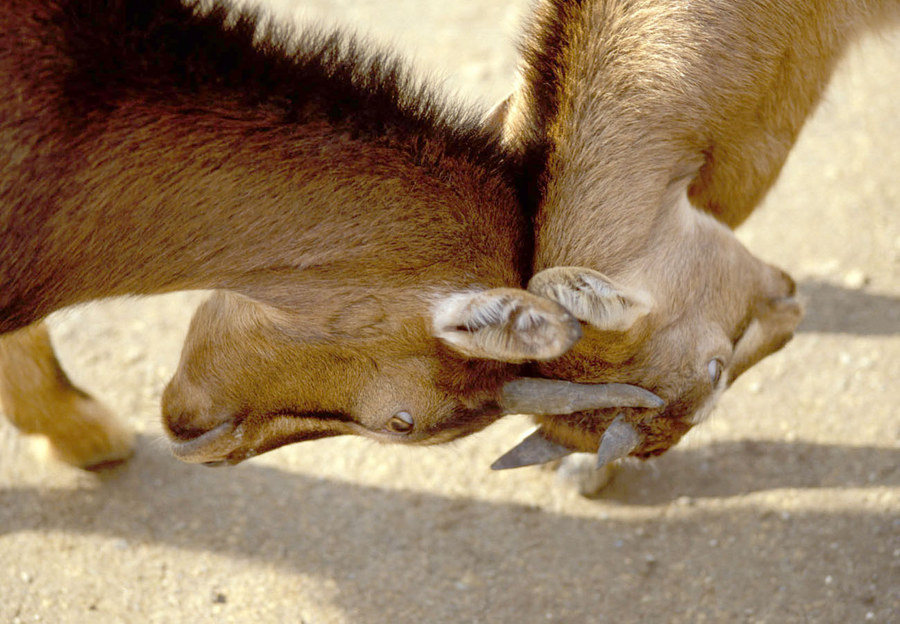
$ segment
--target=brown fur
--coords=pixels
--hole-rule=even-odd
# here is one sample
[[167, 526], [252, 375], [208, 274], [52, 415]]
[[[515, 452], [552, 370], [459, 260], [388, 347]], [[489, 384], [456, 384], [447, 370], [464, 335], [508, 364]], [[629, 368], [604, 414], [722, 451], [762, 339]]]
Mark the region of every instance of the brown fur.
[[[710, 408], [720, 390], [755, 362], [787, 343], [802, 314], [790, 278], [753, 258], [725, 228], [698, 212], [698, 207], [732, 228], [743, 222], [773, 184], [803, 124], [816, 105], [844, 48], [861, 32], [875, 24], [894, 21], [900, 12], [897, 1], [690, 2], [601, 0], [539, 2], [523, 43], [524, 64], [519, 88], [495, 115], [505, 117], [504, 136], [525, 165], [524, 201], [533, 201], [536, 218], [535, 272], [557, 265], [598, 269], [615, 289], [639, 293], [653, 304], [648, 314], [625, 329], [592, 328], [592, 311], [576, 315], [588, 324], [585, 338], [561, 359], [539, 365], [540, 374], [580, 381], [613, 380], [639, 382], [669, 403], [658, 415], [632, 414], [628, 419], [645, 438], [634, 454], [645, 456], [665, 451]], [[616, 411], [540, 419], [549, 438], [580, 450], [594, 450]], [[556, 286], [540, 285], [539, 291], [564, 302], [580, 289], [582, 269], [571, 269]], [[708, 370], [714, 357], [723, 363], [723, 382], [713, 384]], [[598, 303], [611, 296], [595, 294]]]
[[133, 434], [122, 426], [106, 408], [72, 384], [58, 363], [44, 323], [37, 323], [0, 338], [0, 396], [7, 418], [23, 433], [45, 435], [57, 457], [63, 461], [80, 466], [95, 468], [127, 458], [131, 453]]
[[[567, 264], [602, 269], [606, 275], [565, 267], [533, 283], [534, 292], [581, 310], [587, 337], [565, 358], [537, 367], [542, 374], [583, 381], [631, 381], [645, 384], [669, 401], [662, 414], [632, 410], [544, 418], [551, 436], [574, 448], [593, 449], [612, 416], [623, 411], [645, 436], [637, 455], [659, 454], [678, 439], [727, 382], [788, 339], [800, 315], [789, 277], [755, 259], [722, 227], [687, 208], [687, 194], [731, 225], [743, 219], [776, 175], [784, 154], [747, 175], [745, 132], [726, 150], [706, 135], [718, 110], [733, 111], [717, 118], [726, 132], [742, 90], [713, 83], [708, 101], [693, 97], [709, 71], [710, 59], [720, 60], [715, 38], [699, 48], [691, 20], [665, 3], [544, 2], [528, 42], [523, 88], [507, 107], [505, 135], [522, 168], [518, 207], [501, 149], [469, 118], [445, 109], [407, 80], [388, 57], [361, 55], [343, 37], [267, 37], [251, 42], [258, 23], [248, 14], [229, 21], [227, 8], [198, 13], [173, 1], [86, 3], [13, 0], [0, 10], [3, 73], [12, 79], [0, 98], [9, 123], [0, 124], [4, 152], [0, 182], [0, 278], [11, 287], [0, 294], [0, 329], [7, 331], [33, 322], [54, 309], [96, 297], [200, 287], [223, 288], [195, 316], [178, 373], [164, 395], [165, 420], [175, 440], [188, 443], [233, 423], [202, 458], [237, 461], [286, 443], [342, 433], [361, 433], [382, 440], [434, 443], [472, 432], [497, 417], [500, 385], [519, 373], [518, 363], [559, 348], [560, 341], [535, 331], [543, 324], [568, 338], [565, 317], [545, 299], [528, 299], [518, 289], [531, 272], [530, 215], [536, 215], [535, 271]], [[46, 364], [37, 378], [59, 377], [50, 346], [35, 329], [6, 335], [0, 342], [26, 341]], [[458, 305], [455, 295], [499, 287], [488, 306]], [[712, 384], [706, 366], [712, 356], [726, 361], [724, 381]], [[398, 433], [391, 424], [403, 411], [415, 414], [415, 429]], [[458, 322], [435, 324], [435, 308], [467, 312]], [[726, 12], [706, 12], [696, 25], [713, 32]], [[3, 400], [31, 401], [15, 388]]]
[[[435, 443], [478, 430], [498, 416], [501, 384], [517, 375], [520, 361], [560, 354], [578, 337], [577, 323], [558, 305], [522, 291], [530, 258], [530, 224], [519, 209], [503, 153], [476, 116], [444, 104], [408, 77], [390, 55], [362, 53], [354, 40], [339, 34], [293, 34], [264, 28], [256, 16], [217, 5], [206, 11], [174, 0], [110, 0], [106, 2], [11, 0], [0, 5], [0, 72], [7, 80], [0, 95], [0, 332], [5, 332], [0, 360], [7, 373], [3, 396], [6, 411], [22, 430], [47, 434], [72, 463], [88, 466], [128, 454], [128, 442], [119, 434], [115, 447], [65, 454], [80, 443], [78, 421], [101, 409], [91, 400], [67, 418], [68, 404], [86, 398], [64, 379], [39, 320], [53, 310], [95, 298], [196, 288], [224, 289], [199, 310], [186, 343], [183, 364], [163, 397], [165, 423], [175, 442], [190, 442], [224, 422], [240, 426], [220, 458], [198, 457], [233, 461], [299, 439], [353, 432], [393, 441]], [[42, 365], [30, 373], [15, 375], [18, 360], [29, 353]], [[415, 427], [398, 433], [398, 412], [413, 414]], [[34, 385], [51, 388], [48, 395], [35, 394]]]

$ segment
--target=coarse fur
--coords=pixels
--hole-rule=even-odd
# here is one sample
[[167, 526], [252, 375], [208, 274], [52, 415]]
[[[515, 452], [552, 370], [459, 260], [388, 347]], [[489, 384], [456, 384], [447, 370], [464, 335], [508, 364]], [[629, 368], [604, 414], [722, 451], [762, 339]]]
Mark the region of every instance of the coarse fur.
[[[23, 431], [45, 434], [63, 459], [86, 468], [125, 458], [132, 438], [98, 403], [67, 382], [40, 319], [56, 309], [96, 298], [197, 288], [220, 289], [194, 316], [178, 372], [163, 396], [164, 423], [181, 458], [191, 461], [237, 461], [292, 441], [353, 432], [386, 441], [437, 443], [478, 430], [499, 416], [502, 385], [519, 374], [521, 361], [557, 356], [579, 337], [578, 323], [559, 304], [523, 291], [531, 256], [530, 222], [518, 206], [507, 163], [494, 135], [480, 127], [479, 116], [446, 102], [409, 76], [397, 60], [339, 32], [293, 32], [247, 11], [175, 0], [9, 0], [0, 6], [0, 74], [7, 80], [0, 92], [0, 256], [0, 393], [7, 416]], [[444, 303], [459, 296], [479, 299], [438, 329], [432, 323]], [[491, 308], [486, 322], [479, 304]], [[538, 322], [521, 325], [523, 314]]]

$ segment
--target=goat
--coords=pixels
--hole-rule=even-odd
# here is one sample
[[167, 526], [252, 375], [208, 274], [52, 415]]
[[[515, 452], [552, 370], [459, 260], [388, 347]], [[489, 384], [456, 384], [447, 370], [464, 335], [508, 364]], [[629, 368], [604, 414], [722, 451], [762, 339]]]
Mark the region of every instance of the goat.
[[518, 154], [536, 211], [534, 279], [528, 290], [558, 300], [585, 323], [585, 337], [561, 358], [537, 364], [536, 374], [582, 382], [639, 380], [666, 401], [665, 408], [637, 413], [617, 409], [537, 418], [539, 429], [494, 466], [503, 469], [562, 456], [574, 450], [597, 452], [597, 466], [628, 454], [643, 458], [663, 453], [711, 409], [718, 395], [746, 369], [787, 343], [803, 314], [791, 279], [776, 268], [753, 269], [749, 254], [726, 231], [744, 222], [774, 183], [804, 123], [817, 104], [842, 53], [861, 33], [898, 22], [900, 3], [893, 0], [847, 0], [732, 2], [695, 1], [541, 0], [523, 42], [523, 62], [519, 88], [495, 110], [488, 123], [503, 133], [507, 145]]
[[559, 357], [580, 337], [580, 325], [562, 305], [522, 289], [530, 273], [531, 221], [518, 202], [508, 161], [496, 138], [470, 113], [444, 103], [411, 78], [390, 55], [365, 53], [354, 39], [338, 33], [304, 33], [300, 38], [262, 23], [256, 13], [174, 0], [8, 0], [0, 5], [0, 72], [6, 80], [0, 97], [0, 392], [7, 417], [24, 432], [45, 434], [62, 460], [89, 468], [122, 460], [131, 453], [131, 435], [103, 406], [70, 383], [57, 361], [41, 318], [57, 309], [102, 297], [202, 288], [218, 290], [194, 315], [178, 372], [163, 393], [163, 421], [177, 457], [190, 462], [233, 463], [284, 444], [344, 433], [362, 434], [382, 441], [433, 444], [477, 431], [511, 409], [541, 413], [615, 405], [658, 406], [660, 399], [639, 388], [524, 379], [524, 362]]

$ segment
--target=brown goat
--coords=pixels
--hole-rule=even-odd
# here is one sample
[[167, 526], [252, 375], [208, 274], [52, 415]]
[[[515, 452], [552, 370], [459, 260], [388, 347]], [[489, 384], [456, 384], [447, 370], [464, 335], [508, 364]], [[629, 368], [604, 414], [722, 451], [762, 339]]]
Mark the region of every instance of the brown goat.
[[[836, 64], [851, 41], [872, 26], [895, 23], [900, 11], [897, 0], [861, 2], [853, 0], [730, 2], [696, 1], [542, 0], [525, 40], [521, 87], [498, 109], [490, 123], [502, 127], [507, 143], [518, 152], [532, 186], [526, 197], [537, 198], [535, 276], [529, 290], [555, 298], [585, 323], [585, 338], [562, 358], [537, 365], [540, 375], [584, 382], [597, 380], [628, 382], [637, 379], [667, 402], [659, 412], [612, 410], [537, 418], [541, 428], [514, 452], [497, 463], [499, 468], [526, 464], [531, 456], [545, 460], [575, 450], [598, 451], [598, 464], [629, 454], [645, 457], [665, 452], [712, 407], [718, 394], [750, 366], [787, 343], [802, 315], [790, 278], [775, 268], [761, 267], [725, 228], [742, 224], [775, 181], [800, 130], [820, 98]], [[579, 267], [559, 270], [557, 278], [542, 268]]]
[[[45, 1], [8, 0], [0, 5], [0, 74], [6, 79], [0, 95], [0, 389], [7, 416], [23, 431], [45, 434], [65, 461], [87, 467], [121, 459], [130, 453], [131, 437], [101, 405], [70, 384], [56, 360], [42, 318], [54, 310], [95, 298], [199, 288], [222, 289], [198, 310], [190, 329], [181, 366], [163, 396], [164, 421], [178, 456], [190, 462], [233, 462], [290, 442], [344, 433], [362, 434], [384, 441], [434, 444], [476, 431], [511, 409], [541, 413], [608, 405], [658, 406], [659, 399], [637, 388], [597, 387], [521, 379], [523, 362], [560, 356], [580, 337], [579, 324], [561, 305], [521, 289], [530, 274], [531, 223], [519, 206], [503, 150], [473, 116], [440, 104], [385, 55], [362, 54], [347, 36], [306, 34], [298, 39], [262, 29], [256, 16], [219, 6], [206, 9], [172, 0]], [[540, 400], [548, 385], [564, 399]]]

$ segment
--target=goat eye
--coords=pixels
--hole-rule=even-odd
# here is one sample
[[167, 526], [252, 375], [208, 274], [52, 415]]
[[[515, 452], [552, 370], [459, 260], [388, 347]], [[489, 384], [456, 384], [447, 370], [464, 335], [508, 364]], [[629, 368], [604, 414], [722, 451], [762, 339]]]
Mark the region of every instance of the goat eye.
[[414, 420], [410, 413], [405, 411], [400, 411], [393, 416], [387, 424], [387, 428], [391, 431], [397, 433], [408, 433], [414, 428]]
[[712, 385], [717, 386], [720, 380], [724, 366], [721, 360], [714, 358], [708, 364], [708, 371]]

